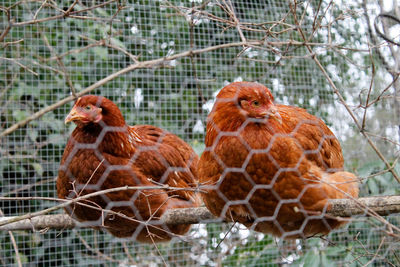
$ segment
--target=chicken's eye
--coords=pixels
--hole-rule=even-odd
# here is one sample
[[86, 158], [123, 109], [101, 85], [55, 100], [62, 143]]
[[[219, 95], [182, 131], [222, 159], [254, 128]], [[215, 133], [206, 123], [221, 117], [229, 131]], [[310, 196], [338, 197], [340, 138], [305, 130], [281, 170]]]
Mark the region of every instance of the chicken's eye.
[[259, 107], [260, 105], [261, 104], [257, 101], [253, 101], [252, 104], [254, 107]]
[[85, 110], [89, 110], [87, 111], [91, 110], [91, 105], [90, 107], [89, 105], [85, 107]]

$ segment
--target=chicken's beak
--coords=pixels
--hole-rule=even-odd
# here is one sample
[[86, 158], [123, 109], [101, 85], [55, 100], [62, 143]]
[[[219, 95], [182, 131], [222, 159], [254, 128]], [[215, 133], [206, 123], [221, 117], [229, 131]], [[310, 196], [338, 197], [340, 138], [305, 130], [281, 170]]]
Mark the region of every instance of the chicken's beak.
[[83, 119], [84, 117], [83, 115], [79, 113], [75, 107], [72, 108], [72, 109], [65, 119], [64, 123], [66, 124], [70, 122]]
[[278, 111], [277, 107], [274, 105], [269, 108], [267, 113], [266, 116], [267, 117], [276, 121], [280, 124], [282, 124], [282, 118], [279, 112]]

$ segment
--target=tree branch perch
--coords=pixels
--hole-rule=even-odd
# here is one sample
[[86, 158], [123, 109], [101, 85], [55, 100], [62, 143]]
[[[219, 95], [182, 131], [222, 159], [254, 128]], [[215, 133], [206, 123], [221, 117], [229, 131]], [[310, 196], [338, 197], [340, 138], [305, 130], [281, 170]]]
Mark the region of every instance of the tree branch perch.
[[[349, 217], [359, 215], [366, 215], [372, 211], [383, 216], [395, 213], [400, 213], [400, 196], [380, 196], [378, 197], [370, 197], [360, 198], [356, 200], [346, 199], [338, 199], [330, 200], [331, 208], [329, 212], [327, 212], [330, 216]], [[57, 214], [55, 215], [44, 215], [7, 224], [0, 227], [0, 231], [30, 230], [59, 229], [86, 228], [90, 226], [81, 224], [75, 221], [65, 214]], [[222, 221], [215, 217], [204, 207], [199, 208], [191, 208], [169, 210], [162, 218], [163, 221], [168, 224], [192, 224], [214, 222], [220, 222]], [[13, 217], [0, 217], [0, 222], [9, 220]]]

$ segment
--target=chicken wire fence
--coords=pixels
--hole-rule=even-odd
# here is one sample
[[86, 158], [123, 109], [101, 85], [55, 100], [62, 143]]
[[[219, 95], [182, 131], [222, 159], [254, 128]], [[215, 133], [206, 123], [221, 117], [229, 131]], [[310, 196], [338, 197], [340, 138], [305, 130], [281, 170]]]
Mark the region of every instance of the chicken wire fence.
[[[102, 1], [88, 0], [64, 1], [14, 1], [2, 0], [0, 6], [1, 15], [0, 94], [1, 138], [0, 181], [1, 213], [6, 217], [30, 214], [57, 206], [56, 179], [65, 146], [75, 125], [64, 125], [64, 119], [72, 108], [74, 96], [82, 92], [105, 96], [117, 104], [128, 125], [148, 124], [158, 126], [181, 137], [200, 155], [205, 147], [206, 119], [221, 88], [234, 81], [256, 81], [269, 87], [277, 103], [304, 107], [310, 113], [323, 119], [341, 142], [346, 169], [360, 178], [360, 196], [399, 195], [400, 189], [397, 180], [398, 112], [399, 72], [398, 25], [399, 9], [397, 1], [377, 2], [369, 1], [344, 3], [329, 1]], [[284, 266], [400, 266], [398, 216], [367, 216], [366, 210], [362, 215], [354, 216], [350, 223], [326, 236], [305, 239], [287, 240], [249, 230], [243, 225], [210, 220], [195, 224], [187, 234], [166, 243], [145, 244], [126, 239], [118, 239], [106, 232], [85, 228], [38, 229], [0, 233], [0, 261], [2, 265], [43, 266]], [[59, 209], [50, 214], [65, 212]], [[384, 13], [390, 17], [377, 16]]]

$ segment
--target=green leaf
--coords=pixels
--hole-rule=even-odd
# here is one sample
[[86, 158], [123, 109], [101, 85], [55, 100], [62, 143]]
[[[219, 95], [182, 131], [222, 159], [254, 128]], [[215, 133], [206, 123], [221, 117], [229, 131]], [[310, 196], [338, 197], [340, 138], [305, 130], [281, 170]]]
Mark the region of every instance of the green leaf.
[[304, 257], [303, 260], [305, 261], [303, 262], [304, 266], [313, 267], [317, 267], [321, 266], [320, 263], [319, 256], [315, 253], [312, 251], [308, 251]]
[[102, 8], [97, 8], [96, 11], [97, 12], [102, 16], [107, 17], [110, 15]]
[[368, 179], [367, 182], [368, 188], [372, 195], [378, 195], [379, 193], [379, 187], [375, 179], [371, 178], [372, 179]]
[[61, 145], [65, 144], [66, 140], [64, 140], [63, 136], [62, 136], [58, 134], [50, 134], [49, 136], [48, 134], [48, 138], [47, 141], [52, 144], [55, 145]]
[[37, 163], [32, 163], [32, 165], [34, 169], [39, 176], [42, 176], [43, 174], [43, 168], [41, 164]]
[[111, 37], [113, 38], [110, 38], [112, 44], [122, 48], [126, 50], [127, 49], [123, 42], [122, 42], [117, 38]]
[[382, 161], [379, 160], [379, 161], [370, 162], [365, 164], [360, 168], [357, 171], [359, 176], [364, 177], [366, 177], [384, 168]]
[[328, 255], [331, 256], [336, 256], [340, 254], [341, 253], [345, 252], [347, 248], [343, 246], [330, 246], [326, 248], [324, 252]]
[[94, 48], [93, 49], [94, 53], [98, 56], [103, 60], [107, 60], [108, 56], [108, 49], [103, 47], [96, 47]]
[[357, 261], [355, 261], [355, 255], [350, 252], [352, 251], [349, 251], [344, 259], [344, 263], [347, 265], [344, 265], [350, 267], [354, 267], [358, 266]]
[[336, 264], [329, 259], [326, 254], [327, 253], [321, 252], [320, 253], [320, 260], [321, 266], [328, 267], [334, 267]]
[[12, 114], [16, 121], [21, 121], [25, 119], [29, 116], [28, 112], [24, 110], [14, 110]]
[[205, 148], [205, 144], [202, 142], [200, 142], [196, 140], [194, 140], [191, 144], [192, 147], [196, 154], [200, 156], [204, 150]]
[[36, 130], [30, 129], [32, 130], [28, 131], [28, 136], [29, 136], [31, 140], [35, 142], [38, 136], [38, 132]]
[[[19, 254], [19, 258], [21, 262], [22, 263], [24, 264], [29, 262], [28, 259], [28, 257], [24, 254], [20, 252]], [[16, 254], [14, 254], [15, 262], [17, 262], [17, 259]]]

